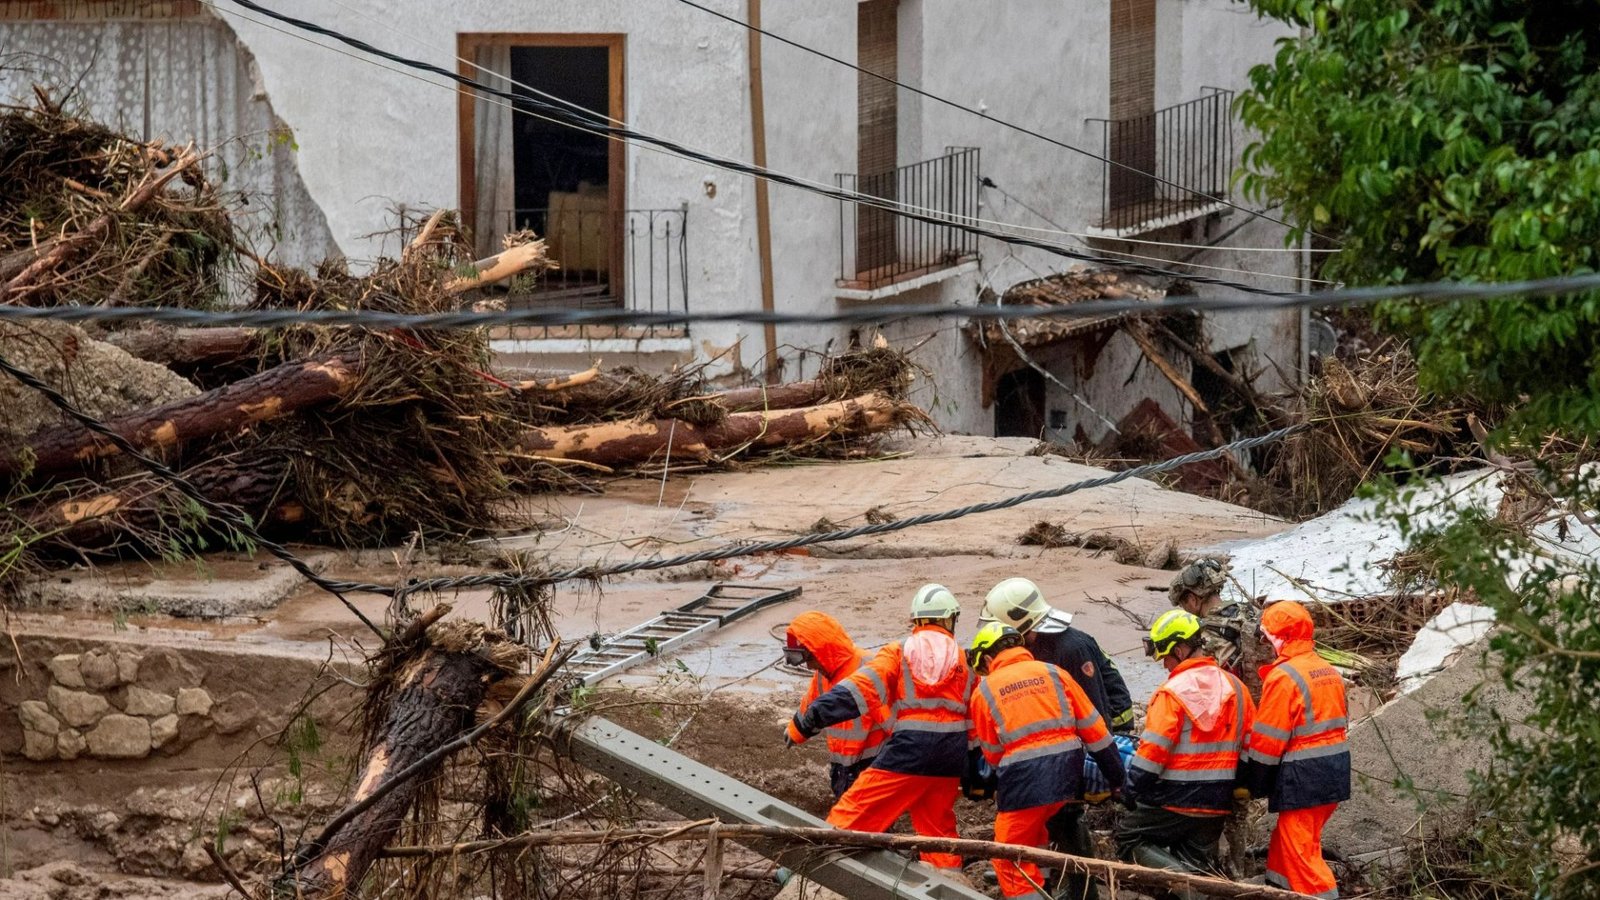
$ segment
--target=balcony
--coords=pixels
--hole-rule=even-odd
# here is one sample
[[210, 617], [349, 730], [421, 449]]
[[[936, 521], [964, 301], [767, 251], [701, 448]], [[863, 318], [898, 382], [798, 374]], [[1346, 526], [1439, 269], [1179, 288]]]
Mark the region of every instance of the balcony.
[[[906, 218], [884, 208], [840, 201], [840, 269], [837, 297], [847, 300], [879, 300], [949, 278], [976, 266], [977, 236], [949, 226]], [[874, 175], [838, 174], [834, 178], [839, 189], [885, 200], [888, 207], [899, 207], [949, 221], [969, 221], [978, 215], [980, 164], [978, 148], [946, 148], [944, 156]]]
[[1227, 207], [1228, 187], [1234, 159], [1230, 108], [1234, 92], [1206, 87], [1206, 96], [1146, 115], [1120, 120], [1090, 119], [1103, 125], [1102, 209], [1099, 227], [1089, 229], [1092, 236], [1111, 239], [1137, 236], [1217, 212]]
[[[506, 297], [508, 308], [613, 309], [646, 312], [687, 312], [688, 275], [685, 233], [687, 208], [629, 210], [618, 213], [602, 208], [585, 208], [575, 202], [572, 206], [514, 210], [509, 216], [512, 231], [530, 229], [547, 240], [550, 257], [561, 267], [513, 281]], [[683, 337], [687, 327], [649, 325], [622, 329], [610, 326], [555, 326], [516, 329], [520, 340]]]

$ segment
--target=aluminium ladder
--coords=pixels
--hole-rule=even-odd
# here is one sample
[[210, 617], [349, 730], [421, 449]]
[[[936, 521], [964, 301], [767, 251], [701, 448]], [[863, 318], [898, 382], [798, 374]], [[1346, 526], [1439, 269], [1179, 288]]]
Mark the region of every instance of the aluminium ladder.
[[766, 607], [792, 599], [801, 593], [801, 588], [774, 588], [761, 586], [718, 583], [694, 600], [614, 635], [573, 656], [564, 667], [565, 672], [578, 676], [583, 685], [592, 686], [611, 676], [699, 640], [710, 632]]

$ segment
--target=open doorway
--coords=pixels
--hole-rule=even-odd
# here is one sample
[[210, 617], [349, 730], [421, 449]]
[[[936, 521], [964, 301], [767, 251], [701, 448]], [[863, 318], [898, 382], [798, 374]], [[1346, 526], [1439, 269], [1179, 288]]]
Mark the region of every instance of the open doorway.
[[997, 384], [995, 398], [995, 436], [1000, 437], [1024, 437], [1042, 439], [1046, 424], [1046, 385], [1043, 377], [1033, 368], [1025, 366], [1002, 375]]
[[[506, 233], [529, 229], [548, 241], [550, 255], [561, 267], [544, 275], [518, 302], [571, 306], [613, 306], [623, 295], [623, 156], [621, 143], [540, 117], [531, 102], [516, 107], [536, 114], [515, 114], [497, 99], [462, 94], [461, 186], [463, 214], [472, 225], [480, 254], [497, 252]], [[622, 118], [622, 35], [542, 35], [490, 34], [460, 36], [462, 58], [475, 62], [474, 76], [546, 103], [552, 97], [600, 117]], [[510, 75], [494, 83], [490, 73]]]

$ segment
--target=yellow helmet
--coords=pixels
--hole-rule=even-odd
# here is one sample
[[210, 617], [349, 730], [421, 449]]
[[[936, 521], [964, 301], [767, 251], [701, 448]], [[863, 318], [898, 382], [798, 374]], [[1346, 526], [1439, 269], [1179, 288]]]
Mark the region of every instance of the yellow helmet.
[[992, 621], [983, 625], [973, 637], [967, 656], [970, 667], [977, 667], [984, 657], [1012, 646], [1019, 646], [1022, 642], [1021, 634], [1015, 629], [1002, 623]]
[[1148, 637], [1144, 638], [1144, 644], [1146, 655], [1158, 660], [1165, 658], [1180, 644], [1193, 639], [1200, 634], [1202, 627], [1200, 620], [1192, 614], [1183, 609], [1174, 609], [1160, 615], [1151, 626]]

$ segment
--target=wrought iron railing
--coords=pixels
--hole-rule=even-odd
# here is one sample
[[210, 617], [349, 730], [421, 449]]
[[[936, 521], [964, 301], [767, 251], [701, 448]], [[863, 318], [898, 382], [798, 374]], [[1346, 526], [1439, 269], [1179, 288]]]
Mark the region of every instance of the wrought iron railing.
[[[840, 201], [840, 284], [849, 287], [870, 290], [962, 263], [977, 256], [977, 237], [953, 227], [906, 218], [887, 209], [864, 203]], [[973, 220], [978, 212], [980, 161], [978, 148], [950, 147], [944, 156], [877, 174], [836, 174], [836, 185], [843, 190], [886, 201], [885, 206], [902, 208], [949, 221]]]
[[688, 308], [688, 280], [685, 206], [677, 209], [650, 209], [621, 211], [565, 208], [519, 209], [509, 214], [511, 230], [530, 229], [548, 242], [548, 255], [560, 267], [513, 281], [508, 296], [508, 305], [519, 307], [547, 307], [593, 309], [617, 308], [645, 312], [686, 312]]
[[1103, 125], [1103, 164], [1101, 229], [1133, 232], [1173, 224], [1226, 200], [1233, 161], [1233, 134], [1230, 115], [1233, 91], [1206, 87], [1206, 96], [1143, 116], [1118, 120], [1090, 119]]

